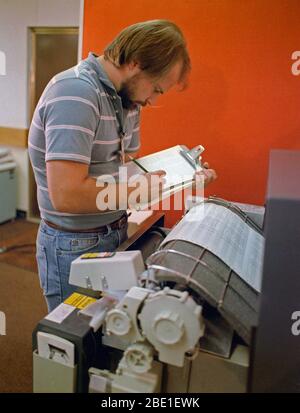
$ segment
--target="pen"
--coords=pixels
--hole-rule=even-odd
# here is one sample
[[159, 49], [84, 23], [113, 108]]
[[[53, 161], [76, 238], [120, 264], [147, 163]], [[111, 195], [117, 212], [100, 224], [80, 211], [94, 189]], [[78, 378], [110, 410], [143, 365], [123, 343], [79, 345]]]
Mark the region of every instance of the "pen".
[[135, 159], [129, 155], [128, 156], [131, 161], [132, 161], [138, 166], [146, 173], [148, 173], [147, 169], [143, 166]]

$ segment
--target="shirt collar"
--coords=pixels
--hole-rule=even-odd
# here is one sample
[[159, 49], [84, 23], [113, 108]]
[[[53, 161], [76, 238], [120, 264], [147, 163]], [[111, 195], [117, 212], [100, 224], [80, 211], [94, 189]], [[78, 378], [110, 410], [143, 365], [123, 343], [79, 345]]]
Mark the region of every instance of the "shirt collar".
[[112, 89], [114, 93], [117, 93], [115, 87], [109, 78], [106, 72], [101, 64], [97, 59], [97, 55], [91, 52], [89, 52], [88, 56], [87, 61], [93, 68], [96, 72], [101, 82], [111, 89]]

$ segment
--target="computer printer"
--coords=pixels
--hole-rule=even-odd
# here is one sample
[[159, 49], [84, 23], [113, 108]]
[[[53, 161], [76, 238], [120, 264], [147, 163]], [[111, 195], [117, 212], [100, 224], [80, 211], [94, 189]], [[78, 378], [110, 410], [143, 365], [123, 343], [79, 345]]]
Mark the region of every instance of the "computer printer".
[[[255, 337], [264, 336], [259, 328], [260, 320], [266, 321], [260, 312], [261, 297], [264, 293], [263, 270], [265, 263], [265, 239], [269, 239], [264, 227], [264, 208], [238, 204], [213, 197], [205, 200], [192, 200], [180, 222], [169, 231], [162, 227], [152, 226], [131, 245], [127, 244], [114, 253], [86, 253], [72, 262], [69, 283], [78, 287], [78, 291], [38, 323], [33, 333], [33, 380], [34, 392], [89, 392], [93, 393], [140, 392], [145, 393], [158, 392], [171, 393], [244, 392], [264, 389], [269, 392], [276, 387], [271, 378], [260, 388], [253, 383], [253, 377], [257, 377], [257, 357], [261, 359], [260, 342], [255, 342]], [[273, 201], [271, 192], [266, 199]], [[276, 156], [273, 164], [279, 162]]]

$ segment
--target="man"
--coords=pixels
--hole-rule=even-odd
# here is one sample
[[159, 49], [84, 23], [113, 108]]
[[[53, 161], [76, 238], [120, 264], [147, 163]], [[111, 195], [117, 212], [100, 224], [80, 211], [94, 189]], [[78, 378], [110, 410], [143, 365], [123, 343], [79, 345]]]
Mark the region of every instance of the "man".
[[[139, 124], [140, 106], [153, 105], [160, 94], [166, 93], [172, 86], [184, 83], [190, 68], [190, 60], [182, 33], [176, 25], [166, 20], [153, 20], [132, 25], [124, 29], [105, 50], [103, 55], [98, 57], [91, 53], [75, 67], [58, 74], [50, 81], [41, 97], [34, 114], [29, 134], [29, 153], [37, 185], [38, 202], [42, 220], [37, 239], [37, 258], [40, 280], [46, 299], [49, 311], [53, 309], [74, 291], [68, 280], [71, 262], [84, 252], [99, 251], [113, 251], [127, 238], [127, 217], [125, 209], [119, 210], [120, 200], [117, 196], [115, 209], [100, 211], [96, 204], [96, 199], [100, 190], [96, 185], [95, 178], [104, 174], [115, 175], [126, 154], [135, 155], [139, 148]], [[161, 191], [160, 182], [151, 178], [164, 176], [163, 170], [146, 175], [150, 190], [157, 185]], [[204, 172], [206, 184], [216, 178], [215, 171], [208, 169]], [[111, 187], [118, 194], [127, 184], [120, 181]]]

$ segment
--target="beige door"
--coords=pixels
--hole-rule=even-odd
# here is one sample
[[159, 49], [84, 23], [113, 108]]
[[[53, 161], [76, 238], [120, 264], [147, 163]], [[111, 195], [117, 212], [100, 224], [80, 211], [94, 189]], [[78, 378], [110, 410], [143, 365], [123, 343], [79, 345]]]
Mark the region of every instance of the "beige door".
[[[56, 74], [70, 67], [76, 65], [78, 57], [78, 39], [79, 29], [76, 27], [70, 27], [66, 28], [62, 27], [33, 27], [29, 29], [29, 37], [30, 41], [29, 56], [30, 65], [29, 70], [29, 120], [31, 121], [32, 116], [37, 103], [45, 87], [51, 78]], [[29, 169], [29, 210], [28, 219], [39, 218], [39, 213], [36, 196], [36, 186], [32, 169], [30, 164]]]

